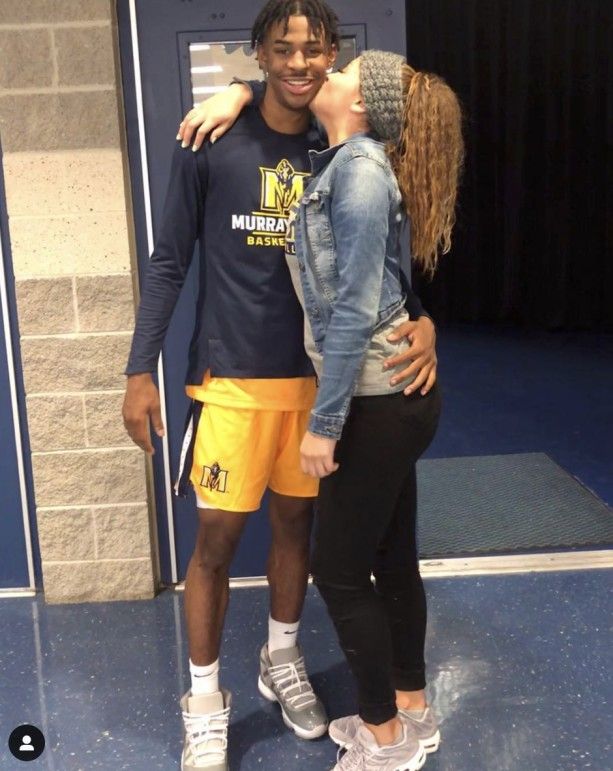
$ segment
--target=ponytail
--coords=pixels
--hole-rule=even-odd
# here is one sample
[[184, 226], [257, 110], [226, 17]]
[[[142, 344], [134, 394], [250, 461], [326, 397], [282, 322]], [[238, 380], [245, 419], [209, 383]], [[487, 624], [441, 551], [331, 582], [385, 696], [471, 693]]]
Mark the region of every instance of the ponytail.
[[451, 235], [454, 224], [458, 183], [464, 157], [461, 110], [457, 97], [448, 85], [438, 76], [413, 70], [409, 65], [404, 65], [402, 74], [405, 98], [402, 135], [396, 145], [388, 145], [388, 152], [411, 224], [411, 250], [413, 259], [431, 277], [435, 272], [440, 254], [447, 253], [451, 247]]

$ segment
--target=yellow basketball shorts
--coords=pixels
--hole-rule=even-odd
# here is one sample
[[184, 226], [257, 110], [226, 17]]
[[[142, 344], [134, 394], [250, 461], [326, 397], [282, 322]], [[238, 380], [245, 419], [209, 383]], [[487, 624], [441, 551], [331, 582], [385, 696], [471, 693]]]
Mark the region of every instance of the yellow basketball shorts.
[[317, 497], [319, 481], [303, 473], [300, 466], [300, 444], [308, 426], [310, 410], [290, 411], [274, 411], [238, 408], [194, 402], [186, 426], [178, 479], [174, 489], [179, 494], [186, 494], [186, 482], [191, 482], [196, 494], [198, 507], [238, 512], [249, 512], [258, 510], [266, 488], [283, 495], [298, 497]]

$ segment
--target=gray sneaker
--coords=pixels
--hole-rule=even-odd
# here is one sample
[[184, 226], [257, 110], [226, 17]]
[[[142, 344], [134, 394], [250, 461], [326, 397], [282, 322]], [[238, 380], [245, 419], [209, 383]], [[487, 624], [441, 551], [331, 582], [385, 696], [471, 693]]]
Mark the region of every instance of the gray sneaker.
[[227, 758], [227, 736], [231, 699], [231, 694], [224, 690], [211, 694], [191, 696], [189, 692], [184, 695], [180, 702], [183, 717], [184, 735], [184, 744], [181, 762], [181, 771], [228, 771]]
[[262, 647], [260, 658], [260, 675], [258, 681], [258, 689], [263, 696], [270, 701], [279, 703], [285, 724], [294, 731], [297, 736], [304, 739], [315, 739], [325, 734], [328, 726], [328, 720], [324, 706], [314, 692], [306, 672], [304, 659], [298, 646], [275, 651], [269, 656], [267, 644]]
[[399, 713], [402, 719], [406, 720], [413, 730], [427, 754], [435, 753], [439, 748], [441, 739], [439, 728], [433, 713], [429, 707], [422, 711], [412, 711], [400, 709]]
[[402, 733], [400, 739], [393, 745], [379, 745], [370, 730], [363, 723], [359, 726], [355, 735], [353, 744], [337, 762], [331, 771], [418, 771], [424, 766], [426, 759], [425, 751], [406, 723], [401, 721]]
[[[430, 754], [437, 751], [440, 745], [440, 732], [432, 711], [428, 707], [423, 711], [409, 711], [400, 709], [398, 714], [401, 719], [407, 722], [419, 740], [426, 753]], [[331, 721], [329, 728], [329, 736], [337, 745], [348, 749], [352, 745], [359, 726], [363, 723], [358, 715], [352, 715]]]

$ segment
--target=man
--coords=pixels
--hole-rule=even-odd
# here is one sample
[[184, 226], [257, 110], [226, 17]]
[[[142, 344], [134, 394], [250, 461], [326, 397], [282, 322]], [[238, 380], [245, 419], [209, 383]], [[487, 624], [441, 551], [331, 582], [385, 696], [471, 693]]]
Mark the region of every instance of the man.
[[[261, 652], [259, 690], [267, 698], [280, 703], [284, 720], [302, 739], [320, 737], [327, 728], [327, 716], [308, 679], [297, 636], [307, 583], [312, 510], [318, 483], [300, 470], [299, 450], [317, 385], [303, 345], [303, 316], [292, 287], [283, 252], [283, 234], [289, 208], [302, 191], [309, 167], [308, 150], [322, 146], [311, 126], [308, 106], [334, 61], [338, 43], [337, 18], [321, 0], [272, 0], [260, 11], [251, 33], [269, 86], [260, 108], [247, 108], [227, 136], [196, 153], [176, 147], [165, 208], [142, 297], [128, 367], [123, 419], [133, 441], [150, 453], [149, 421], [158, 435], [163, 435], [158, 393], [152, 378], [168, 324], [198, 240], [200, 283], [195, 327], [190, 347], [187, 393], [193, 400], [179, 489], [190, 479], [196, 491], [200, 529], [186, 576], [185, 609], [190, 659], [191, 689], [181, 700], [185, 732], [182, 769], [225, 771], [230, 694], [219, 685], [219, 650], [228, 597], [228, 570], [249, 513], [258, 509], [265, 489], [270, 488], [269, 518], [273, 537], [267, 568], [270, 591], [269, 638]], [[417, 300], [410, 315], [419, 316], [420, 306]]]

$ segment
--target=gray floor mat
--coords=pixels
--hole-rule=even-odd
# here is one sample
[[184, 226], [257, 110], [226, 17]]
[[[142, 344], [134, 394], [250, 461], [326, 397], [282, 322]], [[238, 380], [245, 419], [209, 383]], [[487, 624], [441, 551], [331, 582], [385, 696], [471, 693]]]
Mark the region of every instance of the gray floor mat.
[[520, 454], [423, 460], [418, 465], [419, 527], [420, 558], [424, 559], [503, 552], [508, 553], [547, 549], [613, 545], [613, 510], [543, 453]]

